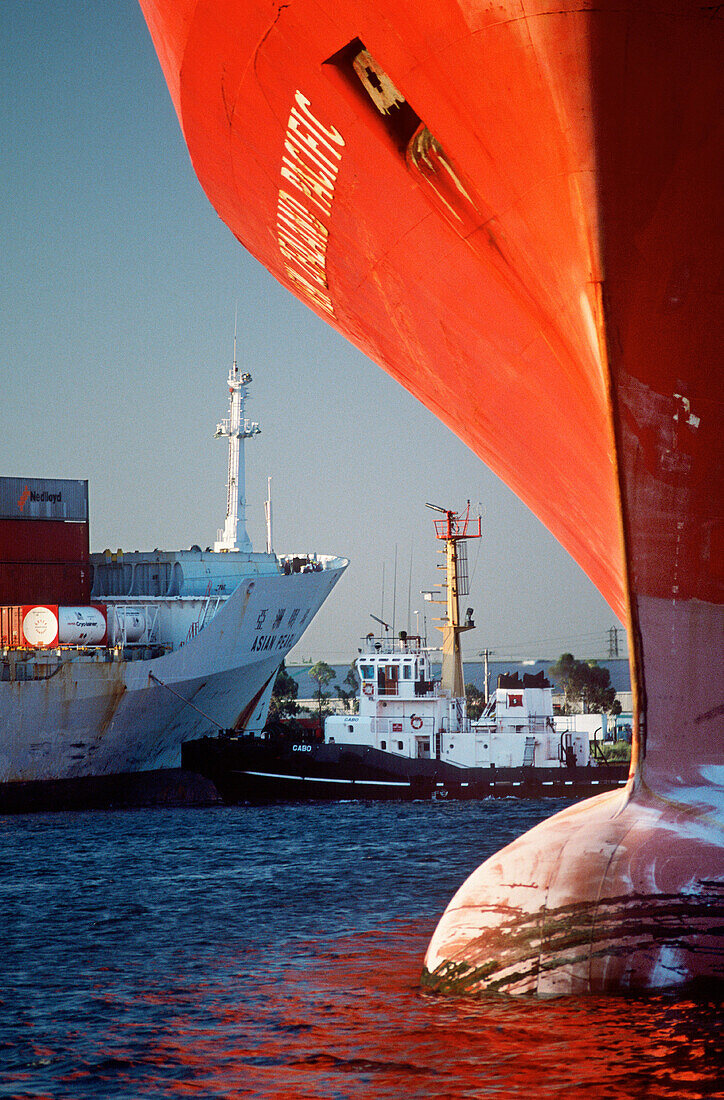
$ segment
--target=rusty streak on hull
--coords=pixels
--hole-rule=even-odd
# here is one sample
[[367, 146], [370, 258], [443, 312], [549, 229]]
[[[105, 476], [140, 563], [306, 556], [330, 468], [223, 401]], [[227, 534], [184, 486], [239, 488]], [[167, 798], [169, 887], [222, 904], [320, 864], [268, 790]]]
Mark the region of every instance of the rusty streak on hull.
[[[581, 565], [631, 631], [637, 723], [631, 780], [622, 800], [596, 799], [554, 818], [477, 871], [442, 918], [426, 966], [445, 988], [452, 972], [478, 975], [465, 987], [564, 992], [673, 985], [722, 973], [710, 902], [721, 877], [723, 738], [721, 712], [724, 562], [720, 351], [722, 344], [722, 14], [688, 0], [605, 0], [547, 6], [533, 0], [293, 0], [282, 6], [251, 0], [141, 0], [197, 174], [209, 198], [239, 240], [279, 279], [442, 418], [535, 512]], [[699, 914], [684, 937], [655, 938], [628, 965], [630, 913], [651, 914], [675, 897]], [[503, 973], [497, 965], [499, 937], [519, 908], [521, 926], [580, 905], [567, 942], [517, 933]], [[380, 110], [358, 78], [360, 70], [384, 104]], [[525, 882], [525, 905], [515, 902], [516, 882]], [[681, 856], [671, 871], [671, 844]]]
[[461, 888], [441, 920], [428, 950], [424, 980], [428, 987], [451, 992], [498, 991], [545, 994], [618, 991], [685, 985], [696, 980], [724, 982], [724, 886], [721, 875], [721, 849], [699, 817], [683, 809], [670, 813], [652, 798], [629, 799], [618, 794], [602, 795], [556, 815], [484, 863]]

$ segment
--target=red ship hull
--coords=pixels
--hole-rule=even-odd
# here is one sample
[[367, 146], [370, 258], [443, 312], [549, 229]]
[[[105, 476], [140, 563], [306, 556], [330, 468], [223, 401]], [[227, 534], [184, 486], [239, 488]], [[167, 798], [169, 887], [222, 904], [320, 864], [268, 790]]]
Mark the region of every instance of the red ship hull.
[[[593, 873], [595, 899], [638, 890], [655, 867], [653, 892], [700, 898], [710, 914], [712, 894], [696, 884], [721, 880], [722, 664], [721, 311], [722, 20], [715, 10], [676, 0], [663, 11], [649, 0], [544, 6], [535, 0], [354, 0], [293, 0], [285, 6], [263, 0], [141, 0], [197, 174], [209, 198], [239, 240], [279, 279], [428, 406], [519, 494], [577, 560], [631, 630], [638, 725], [634, 766], [624, 806], [608, 803], [604, 816], [634, 815], [614, 844], [619, 878], [582, 844], [567, 873], [564, 895], [588, 897]], [[469, 914], [503, 889], [509, 871], [502, 866], [445, 916], [428, 964], [432, 970], [459, 965], [461, 989], [485, 986], [478, 961], [491, 947]], [[610, 964], [585, 987], [661, 984], [660, 950], [654, 947], [633, 972]], [[685, 951], [668, 981], [721, 973], [722, 960], [709, 946]], [[669, 841], [696, 818], [696, 838], [687, 838], [696, 866], [662, 858]], [[552, 905], [551, 885], [535, 856], [531, 862], [532, 905]], [[587, 829], [581, 815], [550, 825], [551, 837]], [[641, 860], [637, 827], [645, 815], [647, 859]], [[592, 807], [593, 832], [601, 834], [601, 809]], [[578, 977], [560, 981], [555, 988], [581, 988]], [[541, 989], [540, 967], [524, 987]]]

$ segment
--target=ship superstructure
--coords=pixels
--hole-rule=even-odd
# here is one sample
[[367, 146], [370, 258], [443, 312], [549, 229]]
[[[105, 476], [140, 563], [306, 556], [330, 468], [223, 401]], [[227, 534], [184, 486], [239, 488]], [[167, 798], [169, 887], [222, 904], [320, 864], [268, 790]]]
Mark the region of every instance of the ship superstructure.
[[466, 540], [481, 538], [481, 518], [471, 517], [469, 501], [463, 512], [427, 505], [445, 517], [435, 521], [436, 536], [444, 543], [445, 569], [444, 597], [437, 602], [445, 609], [439, 628], [442, 633], [442, 674], [439, 682], [433, 679], [430, 653], [423, 638], [402, 632], [397, 640], [386, 631], [379, 639], [368, 635], [364, 652], [355, 662], [361, 685], [358, 715], [330, 717], [325, 724], [325, 737], [346, 743], [368, 745], [381, 751], [410, 758], [435, 759], [470, 768], [476, 764], [476, 741], [472, 725], [467, 716], [460, 635], [474, 628], [472, 608], [467, 609], [465, 620], [461, 621], [460, 597], [468, 594]]
[[[336, 714], [325, 719], [325, 740], [343, 746], [367, 747], [402, 760], [430, 760], [460, 769], [460, 774], [440, 771], [441, 786], [471, 797], [477, 788], [488, 794], [495, 782], [496, 769], [508, 769], [499, 793], [520, 793], [520, 787], [536, 786], [540, 793], [551, 778], [538, 769], [587, 768], [590, 760], [589, 734], [567, 716], [554, 716], [551, 683], [541, 674], [501, 674], [482, 714], [475, 721], [468, 716], [460, 635], [475, 628], [472, 607], [461, 614], [460, 598], [468, 595], [467, 540], [482, 538], [481, 516], [472, 516], [469, 502], [460, 512], [427, 504], [444, 517], [435, 521], [435, 534], [443, 544], [445, 580], [437, 603], [445, 610], [437, 627], [442, 633], [442, 664], [440, 680], [433, 675], [433, 654], [425, 638], [401, 631], [398, 638], [392, 637], [386, 623], [380, 636], [367, 635], [354, 663], [360, 683], [357, 714]], [[574, 770], [565, 777], [558, 776], [558, 788], [574, 787]], [[598, 771], [594, 783], [601, 784], [604, 772]], [[619, 773], [612, 773], [613, 786], [619, 783]], [[598, 715], [599, 723], [605, 727], [605, 715]], [[585, 786], [579, 774], [576, 786]]]

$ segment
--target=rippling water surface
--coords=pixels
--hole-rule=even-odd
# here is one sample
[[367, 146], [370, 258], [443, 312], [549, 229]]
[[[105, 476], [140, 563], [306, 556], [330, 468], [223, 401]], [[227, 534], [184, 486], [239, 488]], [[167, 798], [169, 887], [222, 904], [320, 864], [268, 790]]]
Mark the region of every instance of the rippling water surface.
[[94, 1098], [167, 1096], [340, 1098], [693, 1097], [720, 1095], [721, 1017], [716, 1004], [682, 998], [448, 999], [423, 993], [418, 986], [424, 951], [437, 919], [463, 878], [487, 856], [565, 803], [488, 801], [479, 803], [355, 804], [139, 811], [0, 818], [0, 1097]]

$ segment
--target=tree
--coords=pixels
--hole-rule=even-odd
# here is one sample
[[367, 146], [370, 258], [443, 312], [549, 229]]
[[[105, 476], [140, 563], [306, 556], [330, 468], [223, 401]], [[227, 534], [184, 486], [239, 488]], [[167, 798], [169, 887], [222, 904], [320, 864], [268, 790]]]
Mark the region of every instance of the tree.
[[357, 697], [359, 689], [359, 681], [354, 664], [351, 664], [343, 682], [346, 687], [336, 685], [340, 697], [343, 701], [345, 708], [354, 712], [358, 709], [358, 701]]
[[615, 701], [615, 690], [610, 684], [610, 672], [595, 661], [578, 661], [569, 653], [564, 653], [548, 670], [549, 676], [557, 682], [564, 692], [564, 713], [610, 711]]
[[295, 715], [300, 709], [297, 702], [298, 690], [298, 683], [286, 670], [285, 661], [281, 662], [272, 692], [269, 709], [268, 719], [274, 721]]
[[465, 685], [465, 689], [467, 716], [473, 721], [477, 721], [480, 717], [485, 706], [484, 694], [475, 684], [469, 683]]
[[320, 727], [322, 722], [323, 704], [330, 696], [322, 690], [334, 679], [335, 675], [334, 671], [329, 664], [323, 661], [319, 661], [310, 668], [308, 673], [310, 677], [317, 685], [316, 698], [318, 702]]

